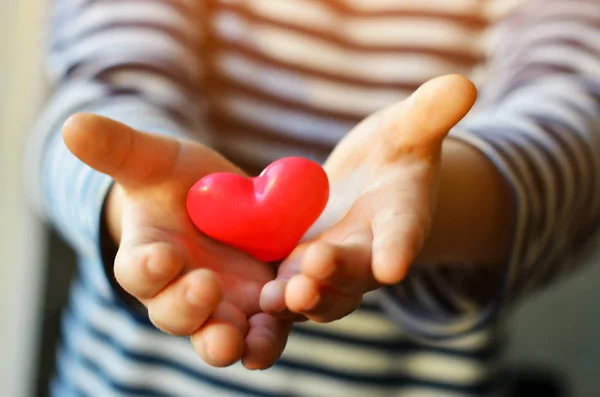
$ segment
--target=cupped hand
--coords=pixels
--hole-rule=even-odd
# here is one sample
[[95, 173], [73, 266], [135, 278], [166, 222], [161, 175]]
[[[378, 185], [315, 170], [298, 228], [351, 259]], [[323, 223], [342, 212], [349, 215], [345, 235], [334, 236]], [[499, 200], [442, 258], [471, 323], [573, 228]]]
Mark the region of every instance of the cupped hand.
[[409, 98], [372, 115], [350, 132], [333, 151], [324, 166], [332, 184], [332, 196], [323, 216], [325, 223], [318, 221], [309, 241], [301, 245], [279, 266], [277, 279], [267, 284], [262, 291], [261, 306], [266, 312], [277, 313], [283, 318], [290, 318], [294, 314], [319, 322], [330, 322], [346, 316], [359, 306], [365, 293], [383, 286], [400, 282], [419, 253], [429, 235], [437, 204], [437, 195], [442, 145], [448, 133], [470, 110], [476, 99], [476, 89], [468, 79], [457, 75], [449, 75], [433, 79], [423, 85]]
[[259, 296], [262, 286], [274, 277], [272, 267], [236, 250], [212, 240], [201, 233], [193, 226], [186, 212], [186, 197], [189, 189], [200, 178], [213, 172], [231, 172], [242, 174], [241, 170], [214, 151], [196, 142], [137, 131], [113, 120], [90, 114], [77, 114], [64, 124], [63, 138], [68, 149], [83, 162], [98, 171], [112, 177], [115, 182], [108, 196], [105, 207], [105, 220], [111, 235], [119, 247], [114, 266], [115, 277], [122, 288], [146, 306], [151, 320], [158, 328], [170, 334], [190, 336], [194, 348], [203, 360], [212, 366], [227, 366], [241, 359], [249, 369], [267, 368], [276, 361], [284, 347], [290, 325], [260, 311]]

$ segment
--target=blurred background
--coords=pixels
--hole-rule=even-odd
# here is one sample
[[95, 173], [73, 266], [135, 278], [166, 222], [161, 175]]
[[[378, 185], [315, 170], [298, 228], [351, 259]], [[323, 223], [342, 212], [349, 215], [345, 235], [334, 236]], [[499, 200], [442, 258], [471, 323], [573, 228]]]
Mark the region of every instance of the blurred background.
[[[74, 268], [72, 252], [30, 211], [22, 187], [22, 158], [28, 132], [43, 101], [47, 91], [41, 70], [46, 2], [41, 0], [0, 0], [1, 49], [0, 54], [0, 342], [0, 396], [13, 397], [44, 396], [53, 364], [54, 349], [60, 313]], [[529, 301], [515, 312], [510, 321], [511, 346], [508, 358], [516, 368], [547, 368], [566, 382], [569, 397], [600, 397], [600, 263], [593, 263], [572, 278]], [[600, 262], [600, 242], [596, 242], [582, 260]]]

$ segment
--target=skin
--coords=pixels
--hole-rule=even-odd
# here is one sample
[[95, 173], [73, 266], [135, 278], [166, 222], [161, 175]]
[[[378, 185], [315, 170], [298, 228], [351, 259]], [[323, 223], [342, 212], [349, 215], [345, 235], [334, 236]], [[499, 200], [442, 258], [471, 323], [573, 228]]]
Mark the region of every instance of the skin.
[[315, 239], [299, 246], [278, 269], [278, 278], [263, 288], [261, 303], [263, 310], [278, 314], [283, 318], [306, 318], [318, 322], [330, 322], [346, 316], [357, 308], [366, 292], [402, 281], [412, 262], [427, 265], [454, 263], [478, 265], [501, 264], [505, 262], [510, 240], [511, 200], [509, 188], [496, 169], [482, 153], [462, 142], [446, 138], [448, 132], [470, 109], [476, 98], [476, 90], [471, 82], [460, 76], [443, 76], [425, 84], [407, 100], [376, 113], [355, 128], [336, 148], [324, 166], [333, 184], [344, 179], [358, 168], [365, 175], [351, 207], [340, 219]]
[[[227, 366], [243, 358], [246, 365], [251, 368], [267, 367], [278, 358], [279, 353], [283, 348], [290, 325], [260, 311], [259, 296], [262, 286], [274, 277], [272, 266], [259, 262], [236, 250], [218, 243], [199, 233], [187, 216], [185, 201], [189, 188], [204, 175], [216, 172], [233, 172], [242, 174], [241, 170], [215, 152], [198, 143], [140, 132], [109, 119], [89, 114], [78, 114], [68, 119], [63, 128], [63, 140], [72, 153], [93, 168], [114, 178], [115, 182], [107, 197], [105, 217], [110, 235], [119, 247], [114, 266], [115, 277], [122, 288], [146, 306], [151, 320], [160, 329], [170, 334], [190, 336], [193, 347], [204, 361], [213, 366]], [[271, 342], [277, 343], [264, 350], [265, 340]]]
[[510, 236], [510, 192], [501, 176], [485, 156], [466, 144], [446, 138], [447, 133], [470, 109], [476, 99], [476, 89], [470, 81], [461, 76], [450, 75], [430, 80], [406, 100], [374, 114], [351, 131], [328, 158], [325, 168], [333, 184], [359, 168], [367, 171], [363, 186], [350, 209], [341, 219], [312, 240], [302, 244], [279, 267], [276, 274], [270, 266], [256, 261], [244, 254], [206, 238], [193, 227], [185, 212], [185, 195], [195, 181], [212, 172], [242, 172], [223, 157], [199, 143], [144, 133], [100, 116], [81, 114], [71, 117], [64, 126], [63, 138], [70, 151], [89, 166], [114, 178], [115, 183], [106, 200], [105, 221], [112, 238], [119, 247], [114, 268], [117, 281], [129, 293], [145, 305], [154, 324], [163, 331], [178, 335], [189, 335], [193, 346], [204, 361], [213, 366], [227, 366], [239, 360], [249, 369], [266, 369], [278, 359], [285, 345], [293, 320], [333, 321], [350, 313], [359, 305], [363, 294], [384, 284], [392, 284], [402, 280], [410, 264], [446, 262], [501, 264], [506, 258]]

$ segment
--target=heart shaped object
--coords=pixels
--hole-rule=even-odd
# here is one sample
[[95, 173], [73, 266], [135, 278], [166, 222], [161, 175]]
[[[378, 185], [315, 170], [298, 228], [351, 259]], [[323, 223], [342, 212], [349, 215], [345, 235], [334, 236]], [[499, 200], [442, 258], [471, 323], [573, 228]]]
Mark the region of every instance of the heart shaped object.
[[287, 157], [275, 161], [264, 169], [258, 177], [250, 178], [231, 173], [216, 173], [205, 176], [193, 185], [187, 196], [187, 211], [193, 223], [201, 232], [214, 239], [244, 251], [259, 260], [267, 262], [281, 260], [290, 254], [304, 234], [317, 219], [324, 209], [329, 198], [329, 182], [326, 173], [318, 163], [299, 157]]

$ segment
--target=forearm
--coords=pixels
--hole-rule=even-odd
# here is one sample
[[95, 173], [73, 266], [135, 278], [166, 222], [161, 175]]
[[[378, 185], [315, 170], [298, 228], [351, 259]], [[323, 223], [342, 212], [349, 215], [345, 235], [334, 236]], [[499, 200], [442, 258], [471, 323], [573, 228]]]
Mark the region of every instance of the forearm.
[[28, 155], [28, 165], [32, 176], [30, 186], [32, 197], [39, 209], [79, 251], [97, 250], [100, 212], [107, 191], [112, 182], [108, 177], [93, 170], [77, 160], [68, 150], [62, 141], [61, 132], [63, 123], [74, 113], [87, 112], [99, 114], [118, 120], [138, 129], [156, 133], [180, 136], [198, 132], [200, 115], [197, 100], [200, 70], [197, 41], [197, 28], [192, 23], [197, 13], [192, 6], [170, 0], [148, 2], [144, 13], [131, 13], [130, 2], [91, 3], [80, 7], [68, 0], [58, 1], [52, 21], [53, 26], [50, 37], [49, 73], [57, 82], [54, 91], [33, 132]]
[[[433, 235], [424, 252], [424, 259], [441, 262], [445, 259], [458, 260], [464, 266], [414, 266], [404, 282], [384, 290], [382, 303], [404, 328], [423, 337], [438, 338], [451, 337], [490, 325], [526, 296], [560, 279], [577, 267], [578, 263], [568, 259], [598, 227], [600, 214], [600, 79], [599, 41], [595, 38], [600, 31], [600, 3], [583, 0], [546, 0], [531, 2], [504, 20], [497, 28], [489, 62], [489, 80], [482, 86], [476, 108], [452, 130], [450, 136], [476, 148], [487, 160], [477, 160], [466, 152], [453, 161], [449, 151], [445, 151], [439, 212], [434, 222]], [[459, 195], [454, 180], [458, 174], [466, 187]], [[476, 296], [469, 291], [474, 286], [485, 289], [486, 294]], [[480, 189], [486, 192], [482, 203], [478, 202], [476, 192]], [[471, 265], [487, 263], [495, 267]], [[495, 182], [500, 177], [505, 184]]]
[[483, 153], [470, 145], [456, 139], [448, 138], [443, 145], [437, 210], [434, 217], [430, 236], [426, 242], [417, 262], [422, 265], [449, 264], [500, 265], [506, 262], [509, 253], [514, 216], [513, 199], [508, 185], [498, 170]]

